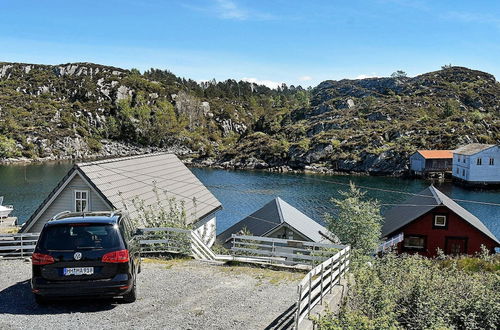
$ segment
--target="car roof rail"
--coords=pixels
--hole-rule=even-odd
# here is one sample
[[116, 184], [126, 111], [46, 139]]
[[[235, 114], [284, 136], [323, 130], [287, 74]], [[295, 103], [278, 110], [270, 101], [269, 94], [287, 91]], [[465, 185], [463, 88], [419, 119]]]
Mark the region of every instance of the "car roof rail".
[[67, 210], [59, 213], [58, 213], [52, 217], [49, 221], [57, 220], [58, 219], [64, 215], [71, 213], [71, 211]]

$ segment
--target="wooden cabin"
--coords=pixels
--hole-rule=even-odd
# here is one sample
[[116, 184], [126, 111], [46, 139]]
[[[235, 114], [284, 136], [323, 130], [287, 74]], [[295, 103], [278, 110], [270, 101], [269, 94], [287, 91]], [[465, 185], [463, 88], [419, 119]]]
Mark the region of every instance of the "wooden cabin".
[[468, 144], [453, 151], [453, 179], [457, 182], [470, 186], [481, 186], [500, 187], [500, 145], [484, 144]]
[[[143, 155], [103, 160], [76, 164], [58, 184], [24, 224], [19, 232], [40, 232], [47, 221], [59, 213], [64, 211], [79, 212], [89, 212], [118, 210], [127, 211], [132, 219], [141, 214], [137, 207], [149, 208], [164, 203], [167, 208], [171, 200], [184, 204], [187, 224], [192, 225], [208, 246], [215, 242], [216, 224], [216, 212], [221, 209], [221, 204], [184, 164], [174, 154], [164, 153]], [[140, 205], [136, 205], [133, 200], [139, 200]]]
[[451, 172], [452, 168], [453, 155], [453, 151], [449, 150], [419, 150], [410, 156], [410, 168], [412, 173], [419, 176], [427, 176], [431, 175], [435, 173], [442, 173]]
[[267, 203], [261, 208], [238, 222], [221, 233], [217, 237], [217, 241], [228, 248], [231, 247], [231, 240], [232, 234], [241, 234], [244, 232], [248, 232], [254, 236], [258, 236], [291, 240], [296, 240], [313, 242], [332, 243], [331, 238], [333, 237], [326, 228], [280, 198], [278, 197]]
[[401, 204], [391, 209], [384, 214], [385, 220], [382, 230], [382, 236], [388, 239], [403, 233], [404, 237], [403, 241], [397, 245], [397, 253], [417, 253], [429, 257], [436, 257], [438, 247], [448, 255], [472, 255], [481, 251], [481, 245], [485, 246], [490, 252], [494, 253], [494, 249], [500, 246], [500, 242], [490, 230], [476, 217], [433, 186], [432, 185]]

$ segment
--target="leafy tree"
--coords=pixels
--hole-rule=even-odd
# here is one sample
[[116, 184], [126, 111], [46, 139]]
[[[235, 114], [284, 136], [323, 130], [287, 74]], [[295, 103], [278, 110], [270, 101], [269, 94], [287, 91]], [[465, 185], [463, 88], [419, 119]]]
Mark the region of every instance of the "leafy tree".
[[16, 146], [16, 142], [12, 139], [8, 138], [4, 136], [0, 136], [0, 158], [2, 158], [17, 157], [21, 155], [20, 151], [18, 150]]
[[333, 234], [337, 236], [342, 243], [351, 245], [352, 249], [356, 252], [363, 254], [369, 254], [373, 252], [378, 245], [381, 234], [381, 229], [382, 217], [380, 213], [380, 204], [376, 201], [364, 199], [365, 192], [361, 192], [352, 182], [349, 190], [340, 192], [344, 199], [332, 199], [338, 210], [337, 214], [334, 216], [327, 214], [325, 218], [328, 228]]
[[391, 74], [392, 79], [393, 78], [405, 78], [407, 77], [407, 73], [405, 71], [401, 70], [398, 70]]

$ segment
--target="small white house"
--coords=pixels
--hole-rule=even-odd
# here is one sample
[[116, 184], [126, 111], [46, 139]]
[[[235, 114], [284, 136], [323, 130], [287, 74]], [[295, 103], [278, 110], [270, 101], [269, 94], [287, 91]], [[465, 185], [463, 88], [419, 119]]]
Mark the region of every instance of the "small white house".
[[470, 144], [461, 147], [453, 151], [453, 169], [452, 167], [453, 178], [457, 181], [472, 185], [500, 185], [500, 145], [484, 144]]
[[162, 153], [152, 154], [112, 159], [76, 164], [58, 184], [21, 228], [20, 232], [40, 232], [44, 225], [55, 215], [64, 211], [85, 212], [121, 210], [127, 211], [132, 218], [140, 218], [142, 213], [138, 208], [150, 209], [154, 212], [156, 206], [161, 205], [168, 207], [170, 201], [182, 203], [186, 214], [186, 222], [191, 225], [205, 242], [209, 246], [215, 242], [216, 226], [216, 212], [221, 209], [221, 204], [184, 164], [174, 154]]

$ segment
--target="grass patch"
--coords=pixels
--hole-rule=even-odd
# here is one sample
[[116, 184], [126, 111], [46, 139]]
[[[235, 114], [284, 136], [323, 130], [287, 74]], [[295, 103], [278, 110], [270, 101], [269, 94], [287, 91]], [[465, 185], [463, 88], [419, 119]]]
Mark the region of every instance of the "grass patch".
[[235, 264], [230, 265], [219, 268], [224, 274], [238, 275], [247, 275], [252, 277], [258, 280], [257, 286], [261, 285], [263, 281], [268, 281], [270, 284], [277, 285], [283, 282], [289, 282], [300, 281], [304, 276], [305, 273], [291, 270], [279, 270], [268, 268], [263, 268], [250, 266], [246, 266]]
[[181, 265], [190, 260], [192, 260], [192, 258], [187, 257], [173, 258], [169, 259], [159, 258], [153, 258], [149, 257], [147, 258], [142, 258], [142, 262], [148, 264], [160, 264], [165, 266], [165, 269], [170, 269], [176, 266], [177, 266]]

